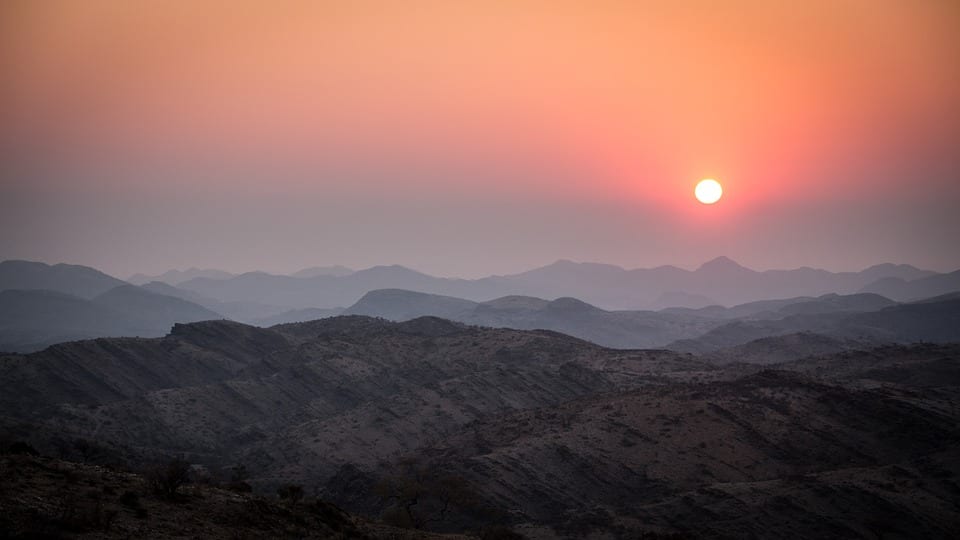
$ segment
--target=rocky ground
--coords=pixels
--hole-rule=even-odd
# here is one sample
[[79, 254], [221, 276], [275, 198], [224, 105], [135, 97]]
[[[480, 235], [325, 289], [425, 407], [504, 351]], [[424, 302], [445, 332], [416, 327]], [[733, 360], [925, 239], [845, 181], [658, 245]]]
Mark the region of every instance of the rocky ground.
[[[237, 537], [344, 533], [325, 521], [328, 500], [350, 514], [338, 513], [361, 533], [376, 537], [379, 526], [473, 535], [497, 525], [532, 538], [769, 538], [960, 538], [960, 344], [883, 345], [799, 335], [765, 341], [719, 358], [667, 351], [610, 350], [556, 332], [479, 328], [430, 317], [397, 323], [355, 315], [261, 329], [224, 321], [179, 325], [164, 339], [99, 339], [65, 344], [34, 354], [0, 358], [0, 440], [24, 442], [50, 458], [5, 458], [4, 524], [10, 531], [50, 521], [64, 534], [138, 535], [145, 523], [118, 498], [134, 491], [150, 516], [181, 513], [176, 520], [150, 522], [189, 537], [221, 534], [205, 527], [233, 526], [236, 508], [266, 505]], [[256, 496], [194, 484], [180, 502], [149, 498], [137, 476], [121, 472], [181, 456], [221, 485], [241, 465]], [[60, 491], [102, 513], [107, 506], [118, 511], [108, 527], [72, 531], [51, 498]], [[277, 488], [300, 486], [306, 495], [295, 504], [276, 500]], [[92, 480], [82, 490], [71, 483], [73, 467]], [[92, 496], [100, 481], [115, 493]], [[24, 495], [45, 488], [50, 495]], [[165, 534], [148, 527], [147, 536]]]

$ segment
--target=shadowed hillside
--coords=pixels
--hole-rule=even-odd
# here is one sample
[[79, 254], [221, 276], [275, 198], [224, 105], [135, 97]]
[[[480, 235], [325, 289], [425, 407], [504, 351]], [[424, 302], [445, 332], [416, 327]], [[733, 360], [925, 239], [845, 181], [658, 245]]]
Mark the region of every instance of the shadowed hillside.
[[[240, 538], [368, 539], [415, 540], [443, 539], [456, 540], [467, 537], [440, 535], [399, 529], [347, 514], [332, 504], [303, 493], [301, 486], [293, 486], [273, 497], [255, 496], [237, 489], [243, 482], [222, 483], [202, 470], [185, 471], [183, 484], [172, 495], [156, 491], [168, 465], [157, 465], [142, 475], [100, 466], [36, 457], [23, 454], [0, 456], [0, 533], [5, 538], [194, 538], [234, 540]], [[30, 451], [19, 445], [18, 452]]]
[[[780, 364], [781, 372], [739, 362], [721, 367], [713, 361], [668, 351], [611, 350], [555, 332], [483, 328], [427, 316], [399, 323], [364, 316], [343, 316], [264, 329], [223, 320], [177, 325], [167, 337], [151, 339], [104, 339], [62, 344], [38, 353], [0, 357], [0, 439], [25, 441], [45, 454], [137, 465], [182, 456], [218, 475], [242, 465], [255, 492], [270, 493], [285, 485], [300, 484], [350, 511], [396, 525], [440, 531], [477, 531], [496, 522], [532, 537], [580, 538], [592, 532], [620, 535], [671, 534], [724, 538], [754, 536], [776, 528], [786, 538], [817, 536], [868, 537], [877, 530], [892, 531], [894, 538], [918, 531], [928, 538], [947, 538], [957, 531], [960, 515], [952, 501], [957, 490], [960, 350], [957, 345], [903, 345], [819, 355]], [[845, 344], [815, 335], [799, 335], [796, 347], [834, 348]], [[498, 300], [499, 309], [545, 307], [526, 298]], [[576, 312], [584, 306], [572, 300], [555, 307]], [[755, 348], [756, 362], [763, 363], [763, 348]]]

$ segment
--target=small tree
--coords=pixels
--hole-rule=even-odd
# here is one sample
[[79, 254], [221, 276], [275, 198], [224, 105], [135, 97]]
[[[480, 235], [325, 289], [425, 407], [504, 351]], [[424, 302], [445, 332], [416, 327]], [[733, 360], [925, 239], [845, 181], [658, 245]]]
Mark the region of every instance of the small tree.
[[189, 481], [190, 464], [182, 459], [178, 458], [172, 460], [165, 464], [156, 466], [148, 472], [147, 477], [148, 484], [154, 493], [163, 498], [174, 500], [177, 496], [179, 488]]
[[383, 518], [385, 522], [400, 527], [422, 529], [431, 523], [445, 521], [455, 508], [463, 510], [476, 505], [475, 496], [469, 489], [465, 480], [461, 477], [442, 474], [420, 463], [414, 459], [400, 460], [395, 474], [381, 479], [374, 487], [374, 492], [391, 505], [384, 511]]

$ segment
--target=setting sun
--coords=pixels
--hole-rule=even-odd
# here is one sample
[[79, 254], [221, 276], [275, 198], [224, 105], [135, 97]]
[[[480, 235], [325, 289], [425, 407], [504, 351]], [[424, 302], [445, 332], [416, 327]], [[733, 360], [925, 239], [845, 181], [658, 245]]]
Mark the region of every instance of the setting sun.
[[713, 179], [703, 179], [696, 185], [695, 192], [695, 196], [697, 200], [704, 204], [714, 204], [721, 198], [723, 191], [720, 183]]

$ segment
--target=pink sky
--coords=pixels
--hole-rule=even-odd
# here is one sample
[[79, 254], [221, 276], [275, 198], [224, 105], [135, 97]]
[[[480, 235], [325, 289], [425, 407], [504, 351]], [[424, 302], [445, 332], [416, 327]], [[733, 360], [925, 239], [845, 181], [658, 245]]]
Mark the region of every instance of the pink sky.
[[[0, 257], [86, 263], [120, 275], [194, 265], [284, 271], [308, 265], [400, 263], [437, 274], [469, 276], [513, 271], [563, 258], [642, 266], [670, 263], [691, 267], [720, 253], [757, 268], [807, 265], [850, 270], [887, 260], [946, 270], [960, 267], [960, 226], [960, 8], [952, 1], [670, 2], [253, 2], [65, 1], [5, 3], [0, 9], [0, 183]], [[693, 184], [702, 177], [715, 177], [725, 186], [725, 199], [709, 208], [693, 201]]]

